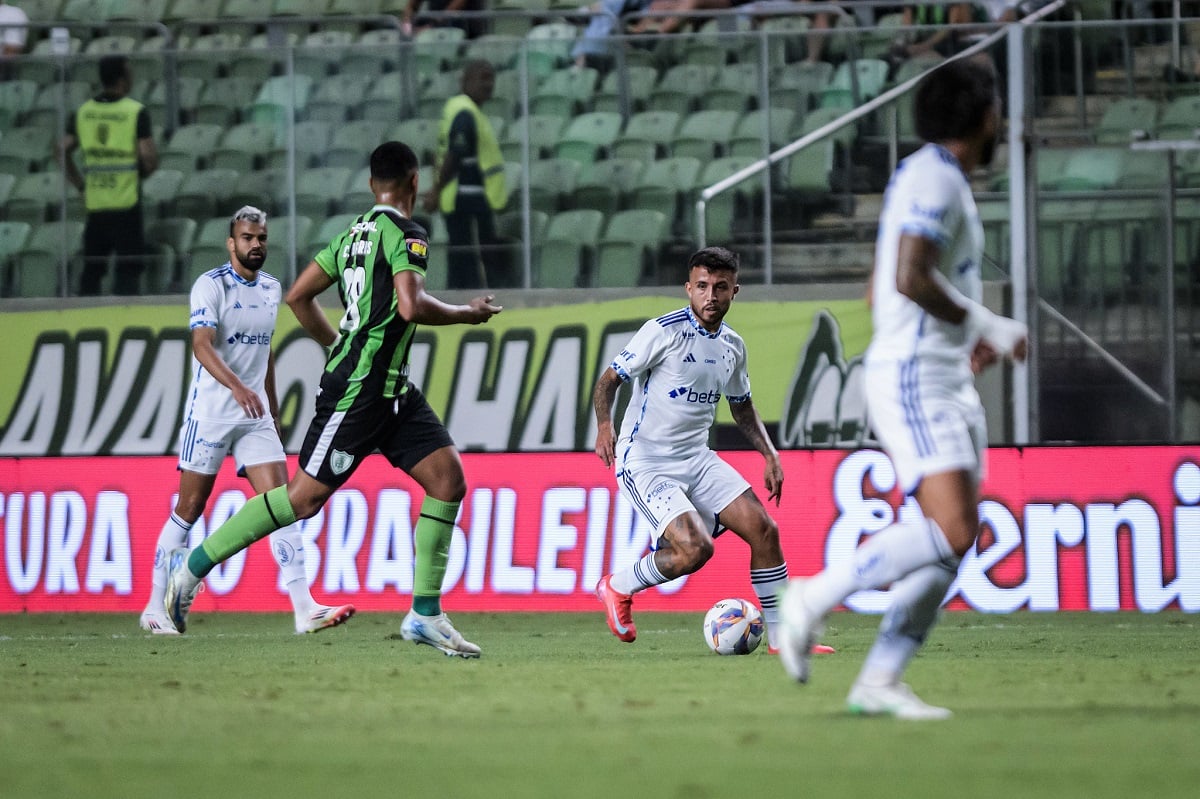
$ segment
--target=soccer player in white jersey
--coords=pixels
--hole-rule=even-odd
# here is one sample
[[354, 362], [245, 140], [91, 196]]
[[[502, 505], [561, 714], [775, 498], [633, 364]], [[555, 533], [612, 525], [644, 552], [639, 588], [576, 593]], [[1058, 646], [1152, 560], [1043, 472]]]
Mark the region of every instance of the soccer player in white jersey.
[[964, 554], [974, 545], [979, 531], [978, 488], [984, 472], [985, 418], [972, 374], [1004, 357], [1024, 360], [1028, 335], [1024, 324], [994, 314], [981, 304], [982, 227], [967, 178], [974, 169], [991, 161], [1002, 117], [994, 71], [988, 61], [954, 60], [930, 74], [916, 89], [913, 112], [917, 131], [926, 144], [899, 165], [886, 190], [877, 239], [872, 291], [873, 337], [865, 357], [868, 417], [878, 438], [893, 463], [903, 492], [914, 495], [924, 518], [904, 519], [873, 535], [847, 559], [806, 580], [792, 580], [781, 599], [781, 660], [789, 676], [803, 684], [809, 677], [809, 646], [821, 632], [823, 618], [854, 592], [890, 586], [891, 601], [874, 644], [847, 698], [851, 713], [915, 719], [946, 719], [951, 711], [924, 703], [900, 679], [932, 627]]
[[[247, 205], [232, 215], [227, 246], [231, 261], [198, 277], [190, 293], [190, 324], [193, 353], [193, 378], [180, 435], [180, 486], [177, 504], [161, 531], [156, 548], [151, 595], [139, 622], [142, 628], [156, 634], [181, 635], [166, 613], [164, 605], [168, 553], [185, 544], [189, 531], [204, 510], [224, 458], [230, 451], [257, 494], [287, 483], [285, 455], [276, 422], [278, 412], [271, 345], [281, 293], [280, 281], [262, 270], [267, 253], [267, 217], [263, 211]], [[293, 606], [296, 633], [310, 633], [342, 623], [354, 614], [353, 605], [329, 606], [318, 604], [309, 593], [301, 534], [293, 524], [271, 535], [271, 550], [279, 566]]]
[[[776, 525], [746, 480], [706, 445], [718, 403], [724, 395], [738, 428], [765, 460], [764, 480], [769, 500], [780, 501], [784, 477], [779, 457], [752, 402], [744, 340], [723, 321], [738, 290], [739, 256], [723, 247], [709, 247], [695, 252], [688, 261], [687, 307], [646, 322], [599, 379], [592, 395], [598, 427], [595, 450], [607, 468], [615, 464], [619, 488], [655, 531], [655, 548], [633, 565], [601, 578], [595, 591], [605, 606], [608, 627], [621, 641], [633, 642], [637, 634], [632, 618], [632, 594], [699, 570], [713, 556], [714, 537], [727, 528], [750, 544], [750, 578], [768, 626], [769, 646], [774, 648], [777, 624], [776, 595], [785, 585], [788, 573]], [[633, 381], [633, 393], [617, 438], [613, 432], [613, 403], [621, 383]]]

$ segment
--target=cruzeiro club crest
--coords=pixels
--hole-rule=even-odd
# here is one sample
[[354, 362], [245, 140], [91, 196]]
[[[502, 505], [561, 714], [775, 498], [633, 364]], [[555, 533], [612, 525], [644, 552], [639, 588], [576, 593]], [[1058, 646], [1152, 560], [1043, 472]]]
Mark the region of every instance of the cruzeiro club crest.
[[354, 457], [348, 453], [334, 449], [330, 457], [330, 467], [333, 473], [339, 475], [344, 473], [350, 468], [354, 461]]

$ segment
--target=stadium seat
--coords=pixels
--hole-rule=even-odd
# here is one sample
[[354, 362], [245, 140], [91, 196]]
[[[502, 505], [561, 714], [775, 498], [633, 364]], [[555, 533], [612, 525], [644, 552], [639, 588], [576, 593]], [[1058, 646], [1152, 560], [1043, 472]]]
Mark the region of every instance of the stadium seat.
[[652, 263], [657, 261], [657, 253], [669, 234], [669, 218], [660, 211], [639, 209], [619, 212], [611, 217], [606, 229], [597, 244], [595, 286], [600, 287], [628, 288], [639, 285]]
[[[336, 203], [336, 213], [362, 214], [372, 207], [375, 198], [369, 187], [370, 170], [368, 166], [363, 166], [354, 173], [340, 202]], [[428, 186], [429, 184], [418, 177], [419, 185]], [[367, 160], [364, 156], [363, 163]]]
[[177, 72], [178, 76], [195, 77], [210, 81], [218, 77], [224, 64], [237, 52], [241, 49], [245, 41], [245, 36], [235, 28], [227, 28], [221, 32], [204, 34], [186, 42], [186, 49], [181, 48], [178, 55]]
[[890, 68], [888, 62], [881, 59], [860, 58], [854, 61], [844, 61], [836, 68], [828, 86], [821, 92], [820, 105], [825, 108], [846, 109], [858, 106], [880, 94], [886, 82], [888, 73]]
[[791, 141], [796, 114], [791, 108], [781, 107], [772, 107], [767, 109], [761, 108], [750, 112], [740, 118], [729, 142], [729, 154], [736, 156], [750, 156], [761, 157]]
[[0, 222], [0, 293], [8, 297], [12, 292], [11, 284], [13, 279], [11, 272], [13, 258], [24, 246], [33, 227], [27, 222]]
[[402, 142], [410, 146], [417, 155], [420, 164], [433, 163], [436, 158], [440, 123], [439, 119], [429, 119], [413, 118], [401, 122], [392, 128], [389, 134], [389, 138]]
[[241, 117], [241, 111], [253, 102], [260, 89], [260, 85], [252, 81], [236, 78], [217, 78], [206, 81], [193, 115], [194, 123], [215, 125], [224, 128], [237, 123]]
[[198, 123], [182, 126], [175, 131], [165, 147], [160, 147], [160, 168], [175, 169], [185, 174], [192, 172], [204, 166], [205, 161], [216, 147], [224, 130], [220, 125]]
[[70, 261], [80, 252], [84, 223], [80, 221], [69, 220], [46, 222], [34, 226], [15, 262], [15, 297], [50, 297], [59, 295], [61, 268], [64, 259]]
[[668, 220], [672, 222], [680, 218], [680, 203], [686, 199], [690, 200], [692, 194], [697, 188], [702, 166], [701, 162], [693, 157], [672, 157], [648, 163], [638, 179], [629, 198], [629, 209], [635, 209], [665, 212]]
[[549, 157], [561, 136], [566, 123], [563, 117], [556, 116], [531, 116], [514, 120], [500, 139], [500, 145], [506, 161], [520, 161], [524, 137], [528, 136], [531, 159]]
[[360, 75], [349, 73], [344, 73], [327, 77], [316, 83], [308, 102], [307, 114], [308, 120], [317, 120], [337, 124], [346, 121], [349, 117], [352, 109], [360, 105], [364, 99], [370, 83]]
[[186, 291], [191, 288], [182, 286], [182, 280], [186, 262], [189, 256], [197, 225], [193, 219], [182, 217], [173, 217], [156, 220], [146, 225], [146, 239], [147, 247], [158, 256], [159, 263], [146, 271], [146, 290], [150, 293], [165, 293], [169, 291]]
[[225, 0], [170, 0], [163, 14], [161, 21], [170, 26], [176, 26], [182, 23], [195, 20], [216, 20], [220, 18], [221, 6]]
[[775, 68], [794, 62], [799, 62], [807, 56], [806, 35], [812, 23], [807, 17], [799, 15], [782, 15], [761, 20], [760, 27], [767, 39], [768, 56], [770, 67]]
[[84, 102], [92, 97], [93, 91], [91, 83], [80, 80], [52, 83], [42, 87], [29, 110], [23, 116], [22, 125], [58, 129], [60, 114], [71, 114]]
[[[593, 110], [635, 113], [646, 109], [648, 99], [658, 79], [658, 72], [653, 66], [628, 66], [624, 73], [616, 69], [609, 71], [605, 76], [593, 99]], [[622, 105], [623, 95], [626, 106]]]
[[814, 107], [832, 79], [834, 67], [826, 61], [814, 62], [802, 61], [795, 63], [786, 64], [778, 69], [771, 85], [771, 100], [773, 105], [794, 108], [800, 111], [804, 111]]
[[647, 102], [647, 107], [657, 110], [671, 110], [683, 116], [691, 112], [696, 106], [701, 96], [713, 85], [717, 72], [716, 67], [694, 64], [679, 64], [669, 69], [652, 91]]
[[722, 110], [743, 113], [758, 105], [760, 93], [759, 67], [756, 62], [727, 65], [718, 72], [715, 85], [701, 96], [700, 101], [703, 110]]
[[620, 158], [633, 158], [643, 161], [650, 161], [667, 152], [669, 145], [680, 125], [680, 114], [674, 111], [661, 110], [649, 110], [636, 113], [628, 119], [623, 132], [613, 143], [610, 149], [610, 156]]
[[331, 142], [330, 147], [325, 156], [325, 165], [331, 167], [348, 167], [354, 169], [361, 168], [367, 164], [371, 152], [380, 144], [384, 142], [390, 125], [384, 121], [365, 119], [345, 123], [339, 127]]
[[546, 76], [571, 63], [570, 51], [580, 33], [573, 24], [560, 21], [555, 21], [534, 25], [525, 36], [526, 56], [530, 73]]
[[547, 115], [572, 116], [586, 110], [590, 104], [595, 91], [598, 74], [596, 70], [589, 68], [575, 69], [560, 69], [551, 73], [538, 85], [530, 100], [530, 110], [532, 114]]
[[591, 273], [594, 256], [594, 249], [599, 238], [605, 217], [599, 210], [578, 209], [558, 213], [550, 217], [539, 249], [535, 284], [542, 288], [573, 288], [587, 283], [586, 276]]
[[294, 244], [295, 250], [295, 269], [300, 270], [306, 266], [313, 254], [308, 251], [307, 244], [313, 225], [312, 218], [300, 214], [293, 218], [285, 214], [279, 214], [270, 218], [268, 222], [269, 238], [274, 266], [277, 275], [287, 275], [289, 271], [287, 264], [289, 250]]
[[370, 85], [357, 112], [360, 119], [383, 122], [387, 128], [404, 119], [403, 109], [415, 102], [418, 90], [414, 76], [405, 72], [397, 71], [379, 75]]
[[345, 75], [352, 74], [369, 81], [383, 73], [396, 70], [400, 62], [401, 52], [399, 30], [382, 28], [364, 32], [354, 47], [347, 52], [339, 64], [339, 74]]
[[419, 30], [413, 40], [413, 67], [420, 74], [430, 74], [458, 69], [460, 61], [460, 48], [465, 38], [465, 30], [452, 26], [438, 26]]
[[669, 145], [672, 156], [692, 156], [704, 161], [725, 155], [739, 119], [739, 112], [719, 110], [697, 111], [684, 119]]
[[[109, 34], [95, 37], [84, 46], [83, 54], [99, 56], [113, 54], [129, 55], [137, 49], [138, 39], [133, 35]], [[94, 74], [96, 67], [88, 65]]]
[[15, 175], [0, 172], [0, 210], [5, 207], [11, 195], [17, 179]]
[[232, 211], [246, 205], [261, 208], [271, 217], [287, 209], [289, 200], [288, 173], [285, 168], [268, 168], [242, 174], [238, 184], [226, 198], [222, 210]]
[[644, 167], [643, 162], [635, 159], [611, 158], [594, 163], [588, 175], [581, 177], [577, 184], [568, 204], [572, 208], [598, 210], [607, 216], [622, 209], [627, 196], [632, 190]]
[[461, 78], [457, 71], [433, 74], [425, 84], [419, 87], [416, 115], [423, 118], [440, 119], [447, 99], [460, 93], [461, 85]]
[[264, 165], [268, 155], [275, 145], [277, 132], [273, 126], [256, 122], [246, 122], [234, 126], [225, 131], [218, 143], [213, 149], [208, 160], [209, 167], [232, 169], [240, 173], [250, 172]]
[[485, 34], [467, 42], [463, 56], [464, 61], [480, 59], [487, 61], [492, 64], [495, 70], [499, 71], [512, 68], [515, 64], [522, 45], [522, 39], [492, 34]]
[[53, 150], [54, 134], [52, 128], [45, 128], [40, 127], [21, 127], [10, 130], [0, 137], [0, 172], [20, 176], [35, 170], [43, 170], [54, 159]]
[[1124, 151], [1112, 148], [1091, 147], [1076, 149], [1069, 157], [1061, 177], [1052, 187], [1059, 191], [1092, 191], [1118, 187], [1124, 163]]
[[[51, 206], [58, 206], [61, 201], [64, 188], [64, 176], [59, 172], [39, 172], [18, 176], [8, 200], [5, 215], [7, 220], [27, 222], [36, 226], [48, 218], [48, 211]], [[77, 193], [72, 188], [68, 190], [69, 195]]]
[[1150, 98], [1123, 97], [1110, 104], [1093, 130], [1094, 139], [1098, 143], [1127, 144], [1134, 138], [1154, 138], [1159, 111], [1158, 103]]
[[785, 190], [793, 201], [802, 206], [815, 206], [826, 203], [833, 192], [833, 179], [836, 162], [836, 144], [828, 138], [814, 143], [787, 158], [783, 165]]
[[304, 119], [313, 81], [308, 75], [296, 74], [292, 76], [279, 76], [268, 78], [262, 85], [246, 116], [246, 120], [275, 126], [276, 133], [281, 133], [288, 124]]
[[0, 82], [0, 131], [6, 131], [15, 127], [19, 119], [32, 108], [37, 96], [39, 89], [38, 83], [32, 80], [14, 79]]
[[1200, 96], [1193, 94], [1175, 98], [1167, 104], [1157, 125], [1157, 138], [1172, 140], [1195, 139], [1200, 128]]
[[[751, 220], [759, 210], [755, 202], [762, 197], [762, 176], [756, 176], [714, 197], [706, 204], [705, 215], [706, 240], [719, 243], [734, 241], [734, 220]], [[733, 156], [710, 160], [703, 169], [699, 183], [703, 187], [711, 186], [752, 164], [757, 157]], [[691, 232], [695, 230], [696, 220], [690, 208], [682, 215], [686, 231]]]
[[306, 250], [314, 255], [329, 244], [336, 237], [349, 228], [357, 218], [358, 214], [344, 213], [326, 217], [320, 222], [314, 225], [310, 233], [309, 239], [306, 243]]
[[331, 212], [332, 204], [343, 196], [353, 175], [353, 170], [345, 167], [325, 167], [305, 170], [296, 175], [295, 201], [297, 214], [308, 217], [323, 218]]
[[227, 200], [237, 186], [240, 179], [239, 173], [231, 169], [220, 169], [214, 168], [185, 174], [171, 207], [171, 216], [183, 216], [200, 219], [213, 217], [225, 212], [228, 204]]
[[579, 162], [566, 158], [537, 159], [530, 163], [528, 172], [529, 184], [528, 188], [530, 208], [551, 214], [557, 212], [565, 200], [573, 192], [582, 167]]
[[[229, 257], [226, 243], [229, 235], [229, 215], [212, 217], [201, 222], [193, 238], [188, 259], [188, 270], [184, 276], [185, 290], [188, 290], [198, 276], [229, 261]], [[270, 243], [271, 220], [268, 218], [268, 231]]]
[[351, 49], [356, 36], [348, 30], [336, 30], [323, 27], [319, 30], [309, 33], [303, 40], [303, 44], [293, 52], [293, 68], [296, 73], [307, 75], [316, 83], [334, 72], [342, 59]]
[[167, 118], [166, 109], [168, 98], [168, 90], [172, 87], [167, 80], [156, 81], [146, 97], [145, 102], [153, 120], [175, 127], [193, 118], [206, 82], [202, 78], [188, 77], [179, 77], [174, 84], [175, 91], [176, 115], [172, 120]]
[[166, 214], [172, 204], [183, 180], [183, 171], [172, 169], [160, 168], [143, 180], [141, 186], [141, 194], [144, 218], [148, 221], [156, 220]]
[[622, 121], [621, 116], [614, 112], [588, 112], [570, 120], [555, 148], [556, 156], [578, 161], [582, 164], [589, 165], [598, 158], [601, 152], [611, 146], [620, 132]]
[[[301, 169], [321, 165], [332, 138], [333, 124], [327, 121], [310, 119], [296, 123], [294, 127], [295, 164], [297, 169]], [[288, 138], [286, 134], [267, 153], [264, 164], [266, 168], [284, 168], [288, 165], [289, 153]]]

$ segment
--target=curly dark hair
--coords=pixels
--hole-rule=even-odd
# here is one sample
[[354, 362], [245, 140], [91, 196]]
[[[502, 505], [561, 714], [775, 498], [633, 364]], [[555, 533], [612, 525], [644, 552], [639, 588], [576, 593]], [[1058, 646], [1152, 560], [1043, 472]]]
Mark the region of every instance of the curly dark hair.
[[418, 160], [414, 151], [406, 144], [396, 141], [388, 141], [378, 146], [372, 153], [370, 157], [370, 174], [372, 178], [385, 181], [401, 181], [405, 180], [418, 169]]
[[967, 138], [978, 131], [984, 123], [987, 112], [998, 100], [995, 71], [990, 62], [973, 59], [956, 59], [945, 63], [926, 76], [916, 89], [913, 108], [916, 133], [925, 141], [942, 142]]

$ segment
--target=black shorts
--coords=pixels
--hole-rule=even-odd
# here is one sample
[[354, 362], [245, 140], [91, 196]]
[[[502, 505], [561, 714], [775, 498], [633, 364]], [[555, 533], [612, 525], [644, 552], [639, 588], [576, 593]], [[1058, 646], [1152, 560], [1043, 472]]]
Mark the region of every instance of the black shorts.
[[448, 432], [421, 392], [409, 383], [406, 393], [396, 398], [358, 398], [348, 411], [336, 411], [339, 398], [324, 391], [317, 397], [316, 410], [299, 456], [300, 468], [322, 484], [335, 488], [344, 485], [367, 455], [379, 451], [395, 467], [408, 472], [418, 463], [434, 451], [454, 444]]

